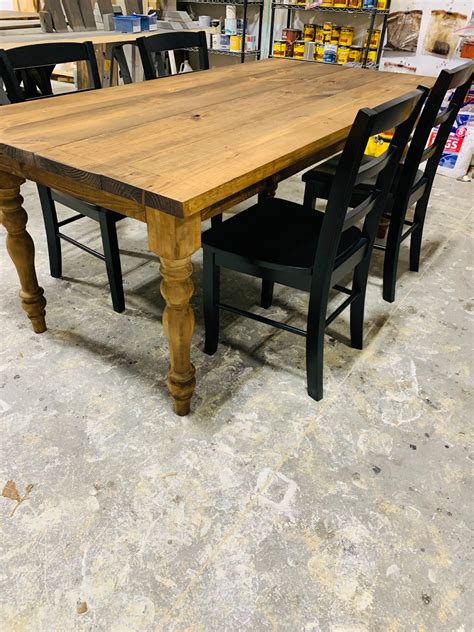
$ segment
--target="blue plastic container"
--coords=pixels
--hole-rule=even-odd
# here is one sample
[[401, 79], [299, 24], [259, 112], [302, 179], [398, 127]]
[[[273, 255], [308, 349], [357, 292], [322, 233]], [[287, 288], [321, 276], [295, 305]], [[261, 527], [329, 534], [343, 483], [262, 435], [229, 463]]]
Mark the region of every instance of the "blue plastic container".
[[148, 15], [140, 14], [132, 14], [135, 16], [140, 17], [141, 21], [141, 31], [152, 31], [157, 30], [157, 17], [156, 13]]
[[142, 29], [141, 24], [141, 17], [133, 15], [129, 15], [125, 16], [114, 16], [115, 30], [124, 33], [134, 33], [141, 32]]

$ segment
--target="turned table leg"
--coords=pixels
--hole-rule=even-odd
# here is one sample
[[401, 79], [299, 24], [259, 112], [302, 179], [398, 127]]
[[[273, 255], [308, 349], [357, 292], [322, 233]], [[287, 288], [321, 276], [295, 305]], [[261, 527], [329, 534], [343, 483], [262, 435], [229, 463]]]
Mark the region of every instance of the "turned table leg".
[[7, 232], [6, 243], [8, 252], [16, 268], [20, 282], [20, 296], [22, 307], [30, 319], [35, 333], [41, 333], [46, 330], [45, 313], [46, 300], [43, 295], [43, 290], [38, 284], [34, 264], [34, 243], [26, 228], [28, 217], [26, 212], [22, 207], [23, 198], [20, 194], [20, 187], [24, 180], [16, 176], [0, 172], [0, 207], [2, 222]]
[[191, 361], [191, 342], [194, 329], [194, 314], [189, 302], [193, 294], [194, 288], [191, 277], [192, 271], [192, 265], [189, 258], [181, 260], [172, 260], [161, 258], [160, 269], [162, 279], [160, 290], [166, 302], [166, 306], [163, 316], [164, 329], [169, 342], [170, 364], [167, 380], [167, 386], [174, 399], [174, 410], [179, 415], [187, 415], [190, 410], [190, 402], [195, 386], [195, 369]]
[[164, 329], [169, 342], [170, 364], [167, 381], [167, 385], [174, 401], [174, 411], [182, 417], [190, 412], [190, 404], [195, 386], [195, 369], [191, 361], [191, 345], [194, 328], [194, 314], [189, 302], [193, 294], [192, 269], [191, 256], [200, 246], [200, 226], [201, 222], [199, 214], [183, 220], [164, 213], [147, 209], [148, 236], [150, 249], [160, 257], [160, 271], [162, 278], [160, 289], [166, 303], [163, 319]]

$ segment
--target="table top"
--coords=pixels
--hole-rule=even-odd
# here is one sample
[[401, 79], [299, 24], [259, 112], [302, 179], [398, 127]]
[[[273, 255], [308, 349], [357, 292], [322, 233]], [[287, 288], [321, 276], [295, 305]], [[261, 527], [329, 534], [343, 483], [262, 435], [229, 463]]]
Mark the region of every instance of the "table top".
[[421, 83], [431, 87], [433, 78], [287, 60], [271, 59], [228, 67], [22, 104], [3, 106], [0, 121], [0, 157], [74, 180], [147, 206], [182, 217], [194, 214], [302, 161], [316, 161], [318, 152], [345, 139], [357, 112], [362, 107], [371, 107], [415, 89]]
[[35, 20], [32, 19], [28, 20], [17, 20], [9, 19], [5, 20], [0, 17], [0, 31], [9, 31], [18, 30], [23, 31], [27, 29], [29, 34], [30, 29], [34, 29], [38, 31], [38, 33], [41, 32], [41, 25], [39, 19]]
[[27, 12], [8, 10], [0, 10], [0, 20], [21, 20], [38, 19], [39, 14], [35, 12]]
[[[171, 32], [170, 29], [158, 29], [158, 31], [131, 33], [124, 33], [99, 29], [86, 31], [73, 31], [53, 33], [46, 33], [42, 31], [37, 26], [36, 30], [30, 28], [26, 28], [24, 24], [21, 28], [17, 28], [13, 31], [5, 30], [0, 30], [0, 48], [7, 50], [20, 46], [43, 43], [80, 42], [91, 41], [95, 45], [128, 43], [133, 42], [138, 38], [143, 36], [146, 37], [159, 33]], [[205, 30], [208, 29], [191, 29], [192, 31]]]

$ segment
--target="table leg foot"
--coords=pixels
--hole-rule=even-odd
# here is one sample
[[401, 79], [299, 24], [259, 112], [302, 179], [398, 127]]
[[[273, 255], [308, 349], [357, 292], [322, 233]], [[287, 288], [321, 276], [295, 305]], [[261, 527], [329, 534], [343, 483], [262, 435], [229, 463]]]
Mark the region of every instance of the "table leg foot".
[[28, 217], [26, 212], [22, 207], [23, 199], [20, 193], [20, 187], [24, 180], [16, 176], [0, 172], [0, 208], [2, 216], [2, 222], [7, 232], [6, 243], [8, 252], [16, 268], [21, 288], [19, 293], [22, 307], [30, 319], [35, 333], [41, 333], [46, 330], [45, 313], [46, 300], [43, 295], [44, 291], [38, 284], [34, 264], [34, 243], [26, 228]]
[[178, 260], [160, 259], [160, 270], [162, 278], [161, 287], [161, 292], [166, 302], [166, 306], [163, 317], [164, 329], [169, 342], [170, 358], [170, 367], [167, 380], [167, 386], [174, 400], [174, 412], [182, 417], [190, 412], [190, 402], [195, 386], [195, 369], [191, 361], [191, 342], [194, 329], [194, 314], [189, 302], [193, 294], [192, 267], [190, 258]]

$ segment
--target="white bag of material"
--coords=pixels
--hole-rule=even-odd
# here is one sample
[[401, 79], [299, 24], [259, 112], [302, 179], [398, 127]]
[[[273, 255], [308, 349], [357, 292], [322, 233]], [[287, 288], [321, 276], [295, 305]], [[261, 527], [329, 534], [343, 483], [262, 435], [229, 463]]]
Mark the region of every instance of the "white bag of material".
[[[471, 88], [464, 105], [461, 109], [454, 124], [442, 154], [437, 172], [443, 175], [454, 178], [461, 178], [468, 172], [471, 162], [474, 146], [474, 88]], [[432, 135], [436, 133], [434, 129]]]

